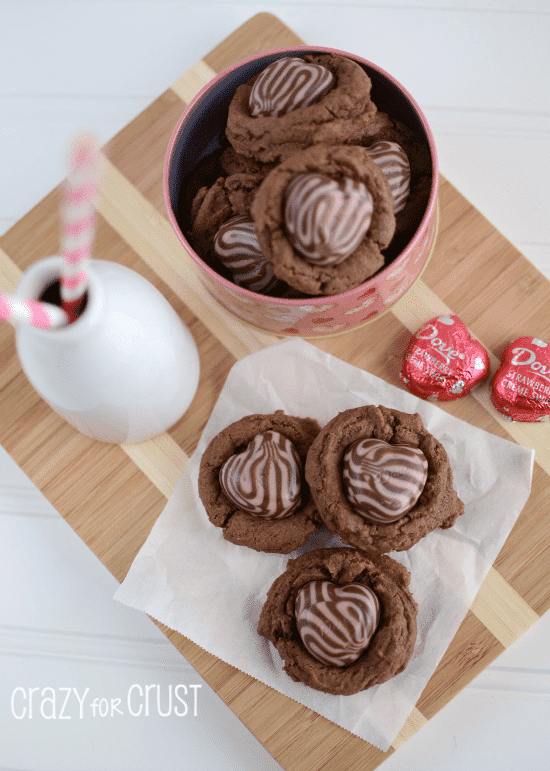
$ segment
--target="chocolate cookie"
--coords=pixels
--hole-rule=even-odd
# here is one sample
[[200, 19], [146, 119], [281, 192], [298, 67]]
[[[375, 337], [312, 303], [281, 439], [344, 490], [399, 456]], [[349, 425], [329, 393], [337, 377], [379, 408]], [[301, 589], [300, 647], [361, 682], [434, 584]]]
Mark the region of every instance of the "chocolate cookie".
[[257, 414], [247, 416], [225, 428], [210, 442], [201, 459], [198, 483], [199, 493], [209, 519], [214, 525], [223, 529], [223, 535], [226, 540], [264, 552], [288, 553], [303, 545], [318, 526], [316, 511], [303, 475], [303, 468], [308, 450], [320, 427], [314, 419], [289, 416], [280, 409], [271, 415]]
[[[415, 646], [417, 606], [409, 590], [410, 574], [402, 565], [386, 556], [367, 556], [354, 549], [331, 548], [310, 551], [289, 562], [285, 571], [271, 586], [259, 620], [258, 632], [274, 645], [284, 662], [284, 669], [292, 679], [323, 692], [340, 695], [353, 694], [384, 682], [405, 669]], [[370, 638], [362, 651], [348, 655], [355, 660], [346, 664], [346, 650], [359, 634]], [[348, 615], [350, 606], [356, 611]]]
[[370, 98], [371, 84], [370, 78], [358, 64], [347, 58], [336, 54], [309, 54], [302, 57], [304, 63], [322, 66], [332, 74], [334, 83], [328, 92], [311, 104], [293, 109], [285, 114], [251, 114], [250, 100], [255, 81], [262, 73], [255, 76], [247, 83], [238, 87], [229, 107], [226, 135], [237, 152], [244, 156], [252, 157], [265, 162], [275, 161], [312, 144], [338, 144], [357, 141], [376, 114], [376, 107]]
[[[272, 264], [275, 275], [292, 287], [309, 295], [334, 295], [359, 285], [383, 266], [384, 257], [381, 251], [391, 242], [395, 228], [395, 219], [391, 191], [385, 175], [372, 160], [365, 148], [351, 145], [315, 145], [289, 157], [269, 172], [255, 194], [251, 207], [251, 213], [256, 225], [256, 232], [264, 255]], [[354, 239], [348, 256], [338, 254], [337, 262], [327, 263], [298, 251], [291, 228], [310, 237], [311, 222], [316, 216], [313, 229], [321, 250], [326, 247], [329, 256], [348, 244], [350, 234]], [[302, 196], [302, 212], [288, 213], [288, 197], [293, 185], [303, 179], [335, 187], [329, 194], [333, 200], [327, 202], [315, 200], [315, 194], [306, 189]], [[366, 227], [366, 232], [360, 232], [361, 216]], [[367, 199], [370, 199], [370, 210], [366, 210]], [[311, 213], [305, 209], [308, 205], [312, 206]], [[322, 192], [317, 199], [327, 196]], [[289, 215], [294, 221], [289, 223]]]
[[251, 173], [236, 173], [225, 178], [220, 176], [209, 188], [205, 186], [199, 189], [192, 202], [191, 213], [192, 229], [190, 235], [191, 243], [202, 251], [211, 248], [214, 237], [220, 226], [233, 216], [249, 216], [250, 208], [255, 193], [262, 181], [263, 176]]
[[[450, 528], [464, 511], [464, 506], [453, 488], [453, 476], [447, 454], [441, 443], [425, 429], [419, 415], [405, 413], [382, 406], [376, 407], [370, 405], [341, 412], [323, 428], [311, 446], [306, 462], [305, 474], [320, 517], [326, 526], [349, 544], [366, 552], [377, 553], [407, 550], [435, 528]], [[424, 457], [427, 467], [425, 482], [422, 476], [422, 463], [408, 459], [411, 453]], [[371, 446], [370, 439], [379, 440]]]
[[264, 163], [253, 158], [244, 156], [236, 152], [234, 148], [230, 146], [221, 153], [220, 160], [220, 164], [222, 168], [227, 175], [246, 173], [247, 174], [259, 174], [262, 178], [266, 176], [269, 171], [274, 167], [275, 163]]

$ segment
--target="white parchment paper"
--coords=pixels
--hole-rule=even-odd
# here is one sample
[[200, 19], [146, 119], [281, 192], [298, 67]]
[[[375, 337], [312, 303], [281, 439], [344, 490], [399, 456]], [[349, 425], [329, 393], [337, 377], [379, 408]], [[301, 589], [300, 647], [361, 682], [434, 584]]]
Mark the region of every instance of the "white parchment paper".
[[[534, 452], [480, 430], [434, 406], [330, 355], [300, 339], [287, 339], [237, 362], [231, 370], [198, 445], [167, 504], [114, 597], [121, 602], [145, 612], [194, 641], [209, 652], [290, 697], [383, 750], [387, 750], [401, 728], [450, 643], [530, 494]], [[208, 443], [222, 428], [250, 413], [269, 413], [281, 408], [291, 415], [316, 418], [322, 426], [342, 410], [367, 404], [382, 405], [421, 415], [426, 428], [438, 438], [447, 450], [453, 471], [455, 489], [465, 504], [465, 513], [451, 530], [434, 530], [408, 551], [390, 554], [411, 572], [411, 591], [419, 606], [417, 643], [406, 670], [386, 683], [352, 696], [335, 696], [318, 692], [287, 677], [276, 649], [255, 631], [268, 588], [285, 567], [288, 559], [307, 549], [339, 543], [327, 530], [316, 533], [304, 548], [290, 555], [264, 554], [224, 541], [221, 530], [210, 524], [198, 495], [197, 480], [200, 458]]]

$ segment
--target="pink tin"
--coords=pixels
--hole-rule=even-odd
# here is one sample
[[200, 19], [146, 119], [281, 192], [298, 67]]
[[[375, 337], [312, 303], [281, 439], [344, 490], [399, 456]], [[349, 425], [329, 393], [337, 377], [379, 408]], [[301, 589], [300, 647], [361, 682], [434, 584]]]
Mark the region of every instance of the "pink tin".
[[[337, 334], [367, 323], [389, 309], [403, 296], [421, 274], [433, 250], [437, 228], [437, 203], [438, 169], [434, 138], [424, 115], [409, 93], [389, 74], [370, 62], [356, 55], [330, 48], [303, 46], [268, 51], [238, 62], [217, 76], [199, 92], [184, 111], [173, 132], [166, 155], [163, 175], [164, 197], [170, 221], [180, 241], [194, 262], [203, 285], [219, 303], [242, 320], [260, 329], [280, 335], [299, 335], [303, 337], [315, 337]], [[372, 81], [372, 97], [379, 109], [412, 128], [429, 148], [431, 159], [431, 186], [425, 210], [415, 231], [400, 252], [373, 277], [351, 290], [337, 295], [289, 299], [264, 296], [238, 286], [218, 273], [197, 254], [186, 239], [178, 206], [188, 176], [202, 159], [220, 147], [220, 137], [224, 135], [229, 103], [236, 88], [281, 56], [298, 56], [305, 53], [336, 53], [354, 60], [364, 68]]]

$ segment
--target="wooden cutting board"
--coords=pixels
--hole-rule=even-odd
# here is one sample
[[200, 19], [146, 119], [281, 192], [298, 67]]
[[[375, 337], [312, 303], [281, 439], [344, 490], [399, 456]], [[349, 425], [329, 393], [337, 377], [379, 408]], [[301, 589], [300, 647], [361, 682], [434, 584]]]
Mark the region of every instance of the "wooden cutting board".
[[[188, 412], [168, 433], [146, 443], [121, 446], [95, 442], [68, 426], [40, 399], [24, 377], [15, 352], [13, 329], [0, 324], [0, 442], [38, 487], [120, 582], [165, 504], [188, 457], [194, 449], [229, 370], [234, 361], [275, 341], [274, 337], [248, 328], [215, 304], [197, 280], [192, 263], [168, 224], [162, 194], [162, 166], [169, 137], [185, 105], [210, 78], [237, 60], [266, 49], [304, 43], [274, 16], [262, 12], [248, 21], [181, 78], [106, 145], [105, 183], [100, 198], [95, 257], [125, 264], [141, 273], [162, 291], [194, 335], [200, 352], [202, 371], [198, 392]], [[550, 607], [550, 528], [545, 520], [550, 510], [550, 424], [517, 424], [503, 420], [490, 404], [488, 383], [475, 394], [440, 407], [478, 427], [536, 450], [532, 494], [456, 636], [389, 752], [385, 753], [208, 654], [184, 637], [160, 625], [165, 634], [286, 770], [299, 771], [368, 771], [375, 768], [426, 722]], [[490, 351], [493, 372], [508, 341], [522, 334], [550, 340], [550, 283], [443, 177], [440, 182], [440, 230], [432, 258], [421, 279], [392, 310], [356, 332], [313, 341], [316, 346], [401, 388], [398, 373], [409, 336], [426, 320], [441, 313], [455, 312]], [[12, 291], [22, 271], [41, 258], [58, 252], [58, 190], [54, 190], [0, 239], [0, 291]]]

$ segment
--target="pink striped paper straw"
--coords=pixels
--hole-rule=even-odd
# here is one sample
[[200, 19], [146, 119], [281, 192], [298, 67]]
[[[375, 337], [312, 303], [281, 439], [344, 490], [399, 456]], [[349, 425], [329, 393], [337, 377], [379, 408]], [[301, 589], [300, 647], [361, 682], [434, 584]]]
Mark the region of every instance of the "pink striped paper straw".
[[88, 287], [87, 266], [95, 233], [95, 198], [99, 185], [99, 152], [95, 142], [90, 136], [81, 136], [74, 144], [70, 151], [69, 164], [69, 174], [63, 189], [63, 195], [60, 214], [62, 231], [61, 236], [61, 252], [64, 259], [60, 284], [62, 306], [69, 314], [71, 321], [75, 320]]
[[69, 323], [69, 318], [66, 312], [57, 306], [47, 303], [40, 302], [28, 299], [21, 299], [15, 298], [9, 295], [0, 294], [0, 320], [8, 321], [14, 323], [30, 324], [41, 329], [54, 329], [65, 326]]

